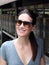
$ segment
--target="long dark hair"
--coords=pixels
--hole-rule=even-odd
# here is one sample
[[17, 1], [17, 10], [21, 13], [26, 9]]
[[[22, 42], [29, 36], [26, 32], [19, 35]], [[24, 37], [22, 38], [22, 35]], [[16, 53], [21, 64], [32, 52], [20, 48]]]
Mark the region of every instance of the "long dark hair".
[[[32, 51], [33, 54], [32, 59], [35, 60], [37, 55], [38, 46], [35, 36], [33, 32], [31, 32], [29, 36], [30, 41], [31, 45]], [[21, 11], [20, 12], [18, 15], [18, 16], [24, 13], [28, 14], [33, 20], [32, 23], [33, 27], [36, 23], [36, 20], [37, 14], [33, 12], [33, 10], [28, 9], [24, 9]]]

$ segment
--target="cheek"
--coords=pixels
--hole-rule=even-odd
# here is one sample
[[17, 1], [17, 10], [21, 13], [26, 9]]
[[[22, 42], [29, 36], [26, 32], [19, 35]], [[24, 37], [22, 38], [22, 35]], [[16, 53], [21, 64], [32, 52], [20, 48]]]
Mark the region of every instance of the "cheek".
[[30, 27], [25, 31], [29, 34], [31, 31], [32, 31]]
[[15, 28], [17, 33], [19, 27], [17, 25]]

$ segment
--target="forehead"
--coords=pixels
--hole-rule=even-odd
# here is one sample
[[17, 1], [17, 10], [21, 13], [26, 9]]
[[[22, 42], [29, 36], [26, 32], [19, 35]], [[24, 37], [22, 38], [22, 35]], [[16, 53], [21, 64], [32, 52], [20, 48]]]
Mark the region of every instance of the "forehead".
[[28, 14], [24, 13], [20, 15], [19, 15], [18, 19], [21, 20], [22, 20], [25, 21], [23, 20], [28, 21], [32, 21], [32, 19]]

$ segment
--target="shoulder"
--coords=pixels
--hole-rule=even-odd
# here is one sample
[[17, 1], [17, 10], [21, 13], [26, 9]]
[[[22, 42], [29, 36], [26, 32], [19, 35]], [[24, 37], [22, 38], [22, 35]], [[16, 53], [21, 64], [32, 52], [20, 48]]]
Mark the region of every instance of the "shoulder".
[[13, 40], [9, 40], [11, 41], [7, 41], [3, 43], [2, 42], [1, 49], [1, 55], [4, 60], [7, 61], [7, 57], [10, 51], [12, 51], [13, 44], [12, 46], [13, 42]]
[[42, 55], [44, 51], [44, 44], [43, 39], [39, 38], [38, 37], [37, 41], [39, 52], [41, 51]]
[[42, 58], [44, 54], [44, 44], [43, 39], [39, 38], [37, 39], [38, 49], [39, 53]]
[[11, 45], [12, 45], [13, 41], [14, 40], [9, 40], [11, 41], [4, 41], [6, 42], [2, 43], [1, 48], [7, 47]]
[[43, 39], [39, 38], [36, 38], [36, 39], [38, 46], [42, 47], [44, 44]]
[[45, 54], [44, 53], [44, 43], [43, 39], [39, 38], [38, 37], [37, 44], [38, 42], [39, 53], [41, 50], [41, 55]]

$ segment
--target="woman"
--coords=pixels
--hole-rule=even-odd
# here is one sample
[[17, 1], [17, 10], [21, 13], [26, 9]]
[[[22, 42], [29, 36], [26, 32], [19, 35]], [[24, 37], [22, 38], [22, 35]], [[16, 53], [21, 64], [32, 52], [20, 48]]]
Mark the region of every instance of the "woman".
[[44, 57], [43, 50], [43, 43], [41, 39], [36, 39], [33, 33], [34, 29], [35, 29], [36, 19], [36, 15], [37, 14], [33, 13], [34, 12], [28, 9], [25, 9], [21, 11], [18, 15], [18, 19], [16, 23], [16, 31], [18, 36], [19, 37], [14, 40], [10, 41], [8, 41], [2, 44], [1, 49], [1, 57], [2, 55], [1, 61], [3, 58], [4, 63], [3, 61], [3, 65], [7, 65], [5, 64], [12, 65], [45, 65]]

